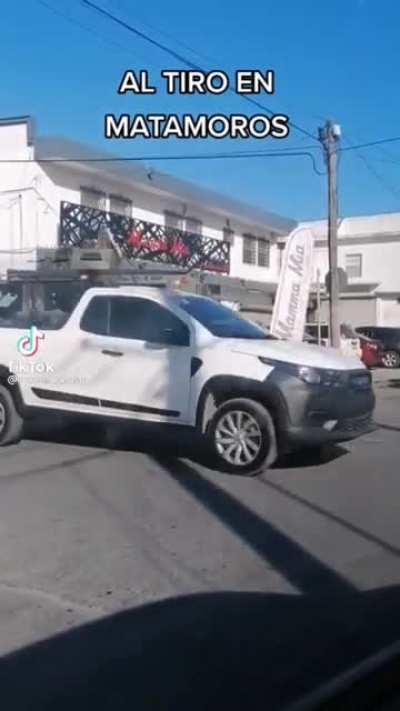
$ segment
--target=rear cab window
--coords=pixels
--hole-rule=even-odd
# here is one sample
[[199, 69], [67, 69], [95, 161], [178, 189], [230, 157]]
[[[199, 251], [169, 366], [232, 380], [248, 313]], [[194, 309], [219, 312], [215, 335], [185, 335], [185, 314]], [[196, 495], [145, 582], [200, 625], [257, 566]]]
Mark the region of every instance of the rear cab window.
[[14, 284], [4, 283], [0, 285], [0, 326], [3, 328], [18, 328], [20, 323], [23, 318], [23, 285], [19, 283]]
[[82, 281], [64, 281], [60, 280], [52, 281], [32, 281], [28, 280], [21, 281], [0, 283], [0, 327], [24, 329], [34, 325], [43, 330], [58, 330], [65, 324], [87, 287]]

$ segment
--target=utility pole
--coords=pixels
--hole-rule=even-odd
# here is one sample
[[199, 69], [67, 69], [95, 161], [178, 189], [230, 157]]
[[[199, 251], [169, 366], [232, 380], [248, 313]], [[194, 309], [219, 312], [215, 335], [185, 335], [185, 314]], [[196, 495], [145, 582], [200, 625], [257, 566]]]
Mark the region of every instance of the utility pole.
[[321, 346], [321, 276], [320, 269], [317, 269], [317, 331], [318, 345]]
[[337, 163], [338, 149], [341, 133], [340, 126], [331, 121], [327, 121], [324, 127], [319, 129], [319, 138], [324, 148], [326, 162], [328, 174], [328, 242], [329, 254], [330, 318], [330, 339], [331, 345], [335, 348], [340, 348], [340, 327], [339, 304], [338, 247], [338, 203], [337, 180]]

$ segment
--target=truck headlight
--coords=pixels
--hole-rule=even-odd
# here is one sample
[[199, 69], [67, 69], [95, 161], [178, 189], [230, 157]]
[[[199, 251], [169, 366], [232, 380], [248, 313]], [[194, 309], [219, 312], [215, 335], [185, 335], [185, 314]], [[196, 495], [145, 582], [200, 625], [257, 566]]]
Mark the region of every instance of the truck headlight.
[[338, 387], [341, 383], [341, 375], [340, 371], [315, 368], [310, 366], [293, 364], [283, 361], [276, 360], [260, 356], [259, 359], [262, 363], [278, 368], [302, 380], [308, 384], [321, 384], [330, 387]]
[[308, 366], [298, 366], [298, 377], [307, 383], [312, 384], [319, 384], [322, 380], [320, 372], [318, 370]]

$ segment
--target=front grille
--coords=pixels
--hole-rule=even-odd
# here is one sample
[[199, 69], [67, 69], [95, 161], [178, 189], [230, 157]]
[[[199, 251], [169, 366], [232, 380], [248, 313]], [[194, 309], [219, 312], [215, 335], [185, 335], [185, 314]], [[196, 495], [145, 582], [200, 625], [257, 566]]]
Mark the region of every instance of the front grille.
[[370, 427], [373, 423], [372, 418], [370, 414], [351, 418], [339, 421], [335, 428], [336, 430], [344, 432], [361, 432]]

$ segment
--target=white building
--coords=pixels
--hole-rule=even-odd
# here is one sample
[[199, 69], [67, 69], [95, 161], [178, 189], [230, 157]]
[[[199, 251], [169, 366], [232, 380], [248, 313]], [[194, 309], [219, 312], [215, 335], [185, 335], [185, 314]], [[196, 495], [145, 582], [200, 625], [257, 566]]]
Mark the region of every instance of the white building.
[[[35, 136], [33, 121], [28, 116], [0, 120], [0, 278], [4, 278], [8, 269], [35, 269], [38, 248], [54, 248], [60, 244], [60, 207], [63, 202], [83, 205], [140, 219], [158, 225], [174, 227], [209, 238], [228, 240], [231, 244], [230, 257], [230, 276], [253, 281], [258, 290], [265, 290], [271, 307], [279, 278], [282, 247], [286, 236], [297, 225], [294, 221], [243, 203], [147, 167], [142, 163], [106, 162], [89, 162], [94, 158], [110, 157], [81, 144], [65, 139]], [[349, 321], [356, 325], [377, 325], [400, 326], [400, 213], [342, 219], [339, 228], [339, 265], [348, 274], [348, 286], [341, 296], [342, 321]], [[328, 271], [327, 221], [304, 222], [313, 229], [316, 239], [314, 283], [319, 272], [322, 284]], [[325, 321], [328, 317], [327, 300], [323, 297], [322, 316]], [[235, 300], [233, 288], [226, 298]]]
[[[8, 269], [26, 269], [35, 267], [36, 249], [40, 247], [55, 247], [59, 244], [60, 226], [60, 206], [63, 201], [123, 214], [154, 223], [178, 228], [207, 237], [230, 240], [231, 245], [230, 272], [232, 276], [261, 281], [269, 286], [273, 294], [279, 273], [279, 250], [276, 241], [296, 225], [293, 221], [245, 204], [144, 166], [143, 163], [103, 162], [86, 162], [82, 159], [104, 158], [108, 156], [85, 146], [68, 140], [48, 137], [44, 138], [35, 135], [33, 123], [29, 117], [0, 119], [0, 273], [3, 277]], [[64, 158], [69, 162], [49, 162]]]
[[[346, 272], [348, 284], [341, 294], [341, 319], [356, 325], [400, 326], [400, 212], [367, 216], [345, 218], [340, 221], [338, 233], [338, 266]], [[317, 282], [318, 270], [323, 286], [328, 269], [327, 221], [313, 221], [301, 224], [312, 228], [316, 239], [313, 281]], [[322, 307], [323, 320], [328, 320], [328, 303], [325, 297]]]

